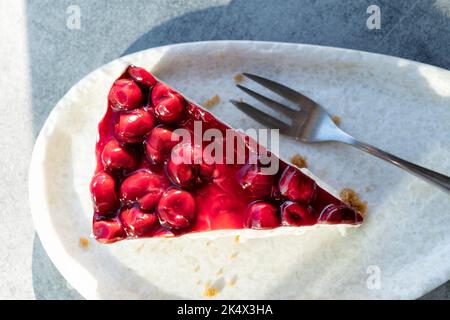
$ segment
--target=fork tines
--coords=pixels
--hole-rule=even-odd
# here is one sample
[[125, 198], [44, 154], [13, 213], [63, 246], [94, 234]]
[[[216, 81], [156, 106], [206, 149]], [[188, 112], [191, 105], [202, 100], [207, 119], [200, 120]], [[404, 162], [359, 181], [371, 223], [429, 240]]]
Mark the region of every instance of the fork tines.
[[[252, 80], [289, 101], [293, 102], [295, 105], [300, 106], [301, 110], [298, 110], [269, 98], [257, 92], [239, 84], [235, 85], [241, 90], [260, 102], [272, 109], [286, 116], [293, 121], [298, 121], [305, 118], [309, 112], [316, 106], [315, 102], [302, 94], [292, 89], [271, 80], [249, 73], [243, 73], [244, 76]], [[282, 133], [292, 128], [292, 123], [287, 123], [243, 101], [230, 100], [236, 107], [254, 119], [268, 127], [280, 129]]]

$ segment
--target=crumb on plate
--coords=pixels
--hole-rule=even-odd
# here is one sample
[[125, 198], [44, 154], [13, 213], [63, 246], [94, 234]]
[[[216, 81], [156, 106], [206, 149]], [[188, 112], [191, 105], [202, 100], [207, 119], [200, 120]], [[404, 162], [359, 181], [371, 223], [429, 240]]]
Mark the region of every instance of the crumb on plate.
[[230, 285], [231, 287], [235, 285], [237, 281], [237, 280], [234, 276], [234, 278], [229, 279], [227, 283], [229, 287]]
[[217, 94], [212, 97], [204, 102], [203, 105], [204, 107], [209, 108], [210, 108], [220, 103], [220, 98]]
[[332, 120], [336, 125], [340, 125], [341, 123], [341, 118], [339, 116], [335, 115], [333, 117], [332, 115]]
[[240, 243], [240, 235], [236, 235], [234, 239], [236, 243]]
[[89, 244], [89, 239], [83, 236], [82, 235], [79, 239], [79, 245], [80, 247], [85, 249], [88, 248]]
[[366, 213], [367, 209], [367, 201], [362, 201], [359, 196], [359, 194], [355, 192], [355, 191], [349, 188], [343, 188], [340, 193], [340, 197], [342, 201], [352, 208], [358, 211], [363, 215]]
[[217, 291], [216, 289], [207, 285], [206, 287], [205, 285], [205, 290], [203, 294], [204, 296], [208, 297], [212, 297], [216, 296], [218, 292]]
[[307, 166], [306, 158], [298, 154], [296, 154], [290, 158], [291, 163], [295, 165], [300, 168], [306, 168]]
[[235, 253], [232, 253], [229, 257], [230, 260], [234, 260], [238, 255], [238, 252], [233, 252]]
[[221, 268], [216, 272], [216, 276], [219, 276], [223, 274], [223, 268]]
[[196, 272], [198, 272], [200, 270], [200, 266], [198, 265], [195, 267], [194, 267], [193, 271]]
[[244, 78], [242, 74], [238, 73], [240, 74], [236, 74], [233, 78], [236, 83], [238, 83], [242, 82]]

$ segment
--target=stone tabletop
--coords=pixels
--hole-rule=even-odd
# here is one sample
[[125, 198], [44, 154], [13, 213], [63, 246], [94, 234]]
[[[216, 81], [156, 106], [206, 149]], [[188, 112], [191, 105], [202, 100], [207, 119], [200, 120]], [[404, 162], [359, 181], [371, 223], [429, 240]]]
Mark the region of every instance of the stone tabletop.
[[[35, 1], [11, 1], [0, 1], [0, 30], [2, 43], [0, 53], [0, 105], [2, 117], [0, 124], [0, 170], [2, 178], [0, 186], [2, 210], [0, 228], [0, 299], [81, 299], [80, 295], [67, 284], [47, 256], [33, 227], [29, 210], [27, 187], [27, 171], [34, 142], [46, 118], [58, 100], [79, 80], [96, 68], [122, 55], [157, 46], [183, 42], [209, 40], [260, 40], [315, 44], [348, 48], [393, 55], [450, 69], [450, 0], [400, 0], [394, 1], [336, 0], [287, 0], [283, 1], [245, 0], [217, 0], [91, 1], [87, 0]], [[450, 281], [423, 297], [427, 299], [450, 299]]]

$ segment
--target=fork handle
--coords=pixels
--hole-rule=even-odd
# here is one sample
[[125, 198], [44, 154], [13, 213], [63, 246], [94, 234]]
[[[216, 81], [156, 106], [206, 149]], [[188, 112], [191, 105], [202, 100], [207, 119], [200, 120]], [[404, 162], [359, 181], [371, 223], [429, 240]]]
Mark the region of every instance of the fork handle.
[[359, 149], [367, 152], [378, 157], [399, 167], [413, 174], [422, 179], [439, 187], [445, 191], [450, 192], [450, 177], [446, 176], [442, 174], [420, 166], [400, 158], [366, 143], [357, 140], [349, 135], [344, 135], [346, 136], [338, 141], [349, 144]]

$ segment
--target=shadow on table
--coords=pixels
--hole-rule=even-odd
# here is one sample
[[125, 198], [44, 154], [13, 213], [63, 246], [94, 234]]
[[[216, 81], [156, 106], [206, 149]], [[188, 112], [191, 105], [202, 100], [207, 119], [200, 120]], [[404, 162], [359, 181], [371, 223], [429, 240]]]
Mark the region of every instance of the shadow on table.
[[[192, 41], [230, 39], [237, 40], [241, 39], [308, 43], [341, 47], [371, 51], [399, 56], [448, 68], [450, 67], [450, 52], [441, 49], [442, 44], [450, 43], [450, 35], [447, 28], [437, 28], [436, 25], [449, 26], [448, 18], [425, 1], [417, 1], [412, 4], [408, 1], [379, 1], [383, 11], [382, 30], [369, 30], [365, 27], [366, 11], [369, 2], [339, 1], [286, 1], [283, 6], [271, 4], [266, 1], [253, 1], [235, 0], [226, 5], [190, 12], [169, 20], [153, 27], [141, 36], [124, 51], [122, 55], [161, 45]], [[61, 96], [51, 90], [63, 81], [68, 89], [73, 83], [66, 83], [64, 61], [69, 61], [71, 65], [78, 63], [76, 55], [60, 59], [66, 52], [64, 35], [54, 30], [41, 30], [44, 23], [51, 25], [60, 13], [53, 10], [62, 10], [56, 6], [43, 6], [37, 2], [27, 2], [32, 93], [32, 100], [34, 120], [34, 134], [37, 135], [51, 109]], [[79, 294], [67, 286], [65, 280], [56, 269], [45, 252], [37, 235], [33, 246], [33, 284], [37, 299], [65, 299], [80, 298]], [[125, 4], [110, 4], [107, 10], [118, 15], [127, 8]], [[89, 48], [82, 48], [95, 56], [98, 49], [95, 45]], [[82, 74], [92, 71], [81, 64], [79, 69]], [[90, 22], [100, 26], [105, 22], [101, 19], [95, 19]], [[40, 65], [44, 62], [46, 71], [53, 76], [44, 75]], [[42, 37], [44, 32], [49, 32], [53, 39], [49, 40]], [[80, 5], [90, 6], [92, 2], [79, 1]], [[278, 285], [287, 285], [291, 280], [287, 279]], [[142, 3], [138, 10], [145, 10], [146, 4]], [[429, 34], [433, 34], [435, 41], [429, 41]], [[118, 19], [120, 24], [128, 21]], [[101, 49], [108, 50], [113, 49], [107, 47]]]

